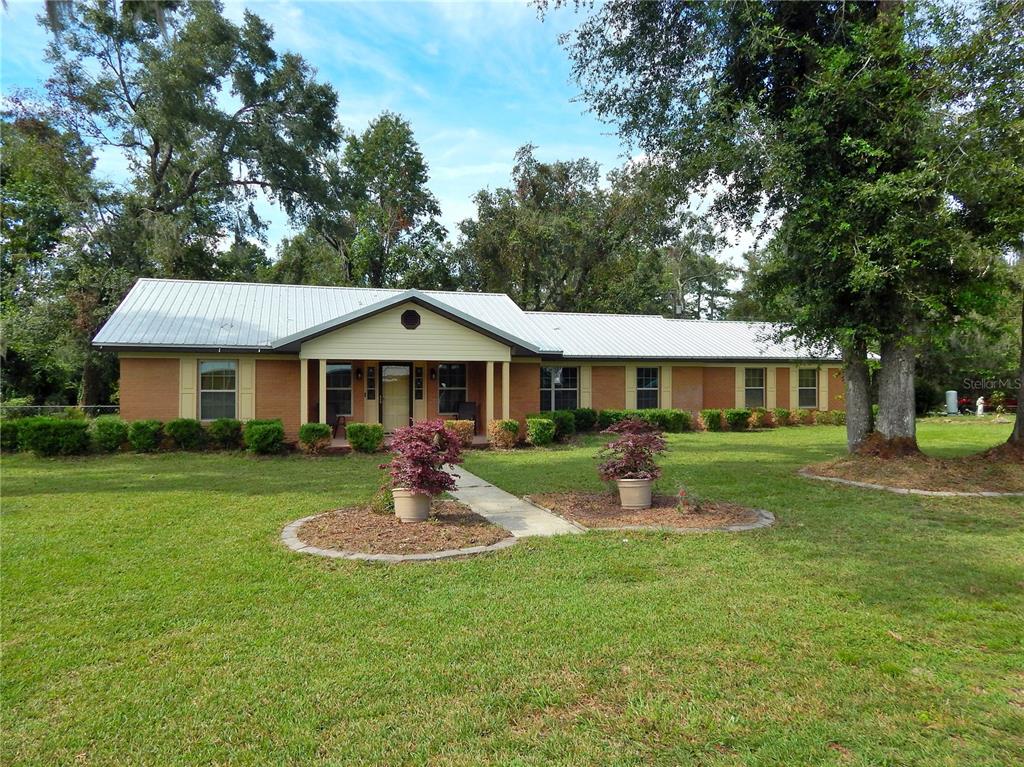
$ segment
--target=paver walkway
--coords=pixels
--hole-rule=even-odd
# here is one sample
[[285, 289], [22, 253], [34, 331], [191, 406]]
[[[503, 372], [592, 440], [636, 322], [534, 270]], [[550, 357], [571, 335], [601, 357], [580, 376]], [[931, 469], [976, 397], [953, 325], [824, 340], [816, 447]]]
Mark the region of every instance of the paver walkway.
[[452, 496], [470, 506], [472, 510], [490, 521], [507, 529], [516, 537], [535, 536], [548, 536], [583, 532], [583, 529], [562, 518], [523, 500], [485, 481], [461, 467], [446, 469], [457, 477], [457, 488], [450, 492]]

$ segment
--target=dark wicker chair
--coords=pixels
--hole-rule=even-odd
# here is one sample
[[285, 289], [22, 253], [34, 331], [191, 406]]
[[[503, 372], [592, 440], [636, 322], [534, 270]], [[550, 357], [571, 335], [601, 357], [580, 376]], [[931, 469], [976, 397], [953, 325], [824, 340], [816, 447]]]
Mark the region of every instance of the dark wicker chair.
[[478, 414], [477, 402], [463, 402], [459, 403], [457, 414], [458, 420], [471, 420], [474, 424], [474, 431], [476, 431], [478, 427]]

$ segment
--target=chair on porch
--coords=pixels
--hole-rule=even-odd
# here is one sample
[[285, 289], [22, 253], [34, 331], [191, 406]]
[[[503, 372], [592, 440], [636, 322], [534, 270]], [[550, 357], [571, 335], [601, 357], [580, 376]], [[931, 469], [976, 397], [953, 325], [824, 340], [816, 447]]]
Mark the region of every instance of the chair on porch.
[[474, 424], [474, 432], [477, 431], [478, 422], [478, 418], [477, 414], [478, 410], [476, 402], [471, 402], [465, 401], [459, 403], [458, 407], [457, 416], [458, 420], [471, 420]]

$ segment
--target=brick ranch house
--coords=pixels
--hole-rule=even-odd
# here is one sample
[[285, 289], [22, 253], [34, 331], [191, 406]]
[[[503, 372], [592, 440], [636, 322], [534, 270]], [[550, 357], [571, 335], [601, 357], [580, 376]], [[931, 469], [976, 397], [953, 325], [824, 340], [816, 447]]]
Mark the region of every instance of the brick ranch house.
[[524, 312], [505, 294], [493, 294], [147, 279], [140, 278], [92, 342], [95, 347], [120, 356], [120, 411], [126, 420], [190, 418], [282, 419], [288, 438], [295, 439], [302, 422], [379, 422], [389, 431], [416, 421], [473, 412], [482, 435], [489, 420], [500, 418], [523, 419], [528, 413], [563, 408], [629, 408], [670, 407], [695, 412], [705, 408], [760, 407], [843, 409], [840, 358], [803, 356], [797, 347], [770, 341], [770, 325], [744, 322], [676, 320], [653, 316]]

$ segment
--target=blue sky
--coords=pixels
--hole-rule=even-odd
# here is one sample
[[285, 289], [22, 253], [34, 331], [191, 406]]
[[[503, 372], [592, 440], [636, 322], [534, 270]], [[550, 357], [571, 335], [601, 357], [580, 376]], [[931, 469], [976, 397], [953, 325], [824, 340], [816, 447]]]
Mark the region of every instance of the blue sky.
[[[430, 187], [441, 202], [444, 224], [453, 232], [457, 222], [473, 213], [472, 194], [481, 188], [507, 184], [515, 150], [524, 143], [534, 143], [541, 160], [568, 159], [585, 156], [599, 162], [605, 171], [623, 162], [627, 156], [612, 127], [601, 123], [577, 100], [565, 51], [557, 43], [558, 34], [575, 25], [573, 11], [559, 10], [542, 22], [526, 2], [458, 3], [357, 2], [265, 0], [254, 2], [226, 2], [225, 13], [238, 20], [247, 7], [273, 25], [277, 49], [300, 52], [317, 70], [319, 80], [330, 83], [340, 95], [340, 117], [347, 130], [360, 131], [382, 110], [397, 111], [409, 119], [430, 167]], [[39, 87], [49, 71], [43, 59], [47, 33], [34, 19], [42, 11], [42, 0], [9, 0], [7, 12], [0, 12], [0, 83], [3, 89]], [[289, 231], [285, 217], [267, 204], [260, 207], [272, 222], [268, 235], [272, 245]], [[99, 171], [114, 179], [123, 176], [123, 164], [115, 157], [103, 155]]]

